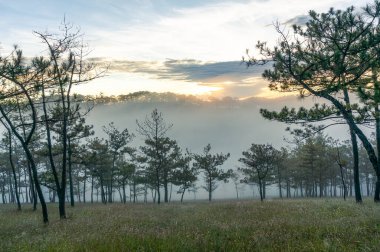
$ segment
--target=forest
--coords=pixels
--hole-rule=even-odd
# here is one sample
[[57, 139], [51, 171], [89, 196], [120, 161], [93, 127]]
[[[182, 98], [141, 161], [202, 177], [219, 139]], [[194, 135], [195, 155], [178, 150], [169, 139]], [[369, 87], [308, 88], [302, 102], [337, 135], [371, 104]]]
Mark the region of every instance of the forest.
[[[332, 215], [339, 210], [357, 215], [375, 215], [380, 198], [380, 88], [379, 66], [380, 57], [380, 2], [376, 1], [357, 12], [353, 6], [341, 11], [332, 9], [325, 13], [310, 12], [306, 26], [295, 25], [288, 31], [279, 23], [273, 24], [280, 39], [275, 46], [258, 41], [256, 49], [260, 54], [253, 54], [248, 50], [242, 61], [244, 67], [268, 66], [263, 75], [273, 92], [293, 93], [303, 99], [317, 98], [323, 102], [304, 107], [291, 108], [284, 104], [280, 110], [273, 111], [264, 107], [259, 109], [261, 116], [267, 120], [280, 122], [288, 126], [286, 130], [291, 136], [287, 147], [278, 147], [269, 143], [253, 142], [241, 150], [234, 169], [224, 165], [231, 157], [230, 152], [215, 152], [211, 141], [202, 143], [203, 151], [195, 152], [169, 135], [176, 126], [157, 108], [135, 119], [134, 128], [117, 126], [113, 121], [103, 122], [101, 132], [93, 130], [95, 126], [86, 122], [97, 106], [147, 99], [181, 99], [180, 95], [158, 94], [143, 91], [115, 97], [78, 95], [73, 92], [73, 86], [85, 84], [91, 86], [91, 82], [106, 76], [109, 66], [91, 60], [91, 50], [83, 40], [82, 32], [64, 19], [58, 33], [33, 32], [45, 48], [42, 54], [33, 58], [25, 57], [22, 49], [17, 46], [9, 54], [0, 56], [0, 107], [2, 131], [0, 169], [0, 186], [1, 202], [7, 210], [21, 213], [11, 218], [24, 218], [22, 212], [33, 209], [33, 216], [41, 213], [43, 223], [48, 227], [57, 213], [61, 222], [77, 218], [67, 212], [82, 211], [92, 205], [100, 209], [125, 207], [126, 211], [153, 211], [158, 207], [168, 212], [188, 207], [184, 194], [206, 192], [208, 201], [215, 201], [213, 194], [221, 184], [228, 183], [236, 196], [227, 203], [207, 203], [210, 208], [225, 207], [230, 210], [240, 206], [245, 209], [267, 206], [273, 211], [283, 207], [290, 213], [294, 202], [307, 211], [307, 202], [325, 202], [317, 200], [335, 200], [323, 206], [315, 207]], [[330, 137], [324, 130], [331, 127], [340, 127], [349, 132], [349, 140]], [[255, 195], [243, 199], [245, 203], [240, 202], [242, 185], [248, 185]], [[205, 250], [253, 249], [240, 242], [236, 247], [209, 247]], [[143, 247], [147, 250], [165, 250], [169, 247], [155, 247]], [[200, 102], [196, 97], [190, 96], [184, 100], [194, 103]], [[371, 197], [375, 203], [363, 202], [363, 197]], [[346, 248], [338, 237], [338, 249]], [[371, 206], [363, 210], [357, 207], [364, 204]], [[136, 144], [136, 138], [142, 139], [141, 144]], [[378, 225], [373, 232], [379, 235]], [[222, 239], [221, 244], [231, 244]], [[379, 244], [371, 243], [372, 249]], [[200, 249], [199, 244], [192, 249]]]

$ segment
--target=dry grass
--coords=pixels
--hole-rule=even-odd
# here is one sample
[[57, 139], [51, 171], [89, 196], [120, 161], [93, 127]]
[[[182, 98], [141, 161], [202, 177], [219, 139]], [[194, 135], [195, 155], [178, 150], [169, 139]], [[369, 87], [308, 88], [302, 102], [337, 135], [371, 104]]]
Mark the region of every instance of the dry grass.
[[29, 206], [23, 206], [24, 210], [20, 212], [15, 211], [13, 206], [0, 206], [0, 249], [6, 251], [258, 251], [380, 251], [380, 206], [368, 201], [359, 206], [352, 201], [344, 202], [340, 200], [275, 200], [262, 203], [255, 201], [232, 201], [209, 203], [203, 202], [179, 204], [146, 205], [142, 204], [111, 204], [107, 205], [95, 204], [79, 205], [73, 208], [67, 207], [68, 220], [58, 220], [57, 205], [49, 205], [50, 225], [42, 225], [40, 212], [32, 212]]

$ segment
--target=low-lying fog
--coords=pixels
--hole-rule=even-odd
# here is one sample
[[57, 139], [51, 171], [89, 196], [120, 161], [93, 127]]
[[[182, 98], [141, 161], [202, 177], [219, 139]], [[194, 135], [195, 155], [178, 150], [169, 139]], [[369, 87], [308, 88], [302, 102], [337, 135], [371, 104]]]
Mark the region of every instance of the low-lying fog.
[[[136, 131], [136, 119], [141, 121], [156, 108], [162, 113], [166, 122], [174, 124], [167, 136], [177, 140], [182, 149], [188, 148], [192, 153], [201, 153], [204, 147], [210, 142], [213, 153], [217, 152], [230, 153], [231, 157], [223, 165], [224, 169], [236, 169], [240, 165], [238, 161], [243, 151], [249, 148], [252, 143], [264, 144], [269, 143], [278, 148], [290, 145], [284, 139], [292, 139], [291, 135], [285, 131], [286, 124], [264, 119], [259, 112], [260, 108], [277, 110], [284, 106], [292, 107], [307, 106], [311, 104], [312, 100], [300, 100], [292, 96], [274, 99], [253, 98], [242, 101], [226, 98], [221, 100], [209, 101], [178, 99], [172, 94], [169, 99], [164, 95], [159, 99], [156, 94], [154, 99], [147, 98], [121, 102], [97, 104], [87, 117], [87, 122], [94, 125], [96, 136], [105, 137], [101, 127], [113, 121], [120, 130], [126, 128], [136, 136], [131, 145], [135, 147], [142, 145], [144, 140]], [[230, 198], [236, 197], [236, 192], [231, 182], [227, 184], [221, 183], [213, 194], [213, 199]], [[348, 135], [346, 126], [336, 126], [325, 131], [332, 137], [346, 139]], [[244, 197], [252, 197], [252, 187], [242, 185], [238, 195]], [[199, 188], [196, 199], [207, 199], [207, 193], [203, 188]], [[277, 195], [277, 189], [268, 190], [268, 195]], [[184, 200], [194, 198], [194, 194], [186, 193]], [[199, 175], [198, 186], [203, 186], [202, 175]], [[175, 188], [171, 199], [178, 199]], [[255, 196], [258, 196], [257, 190], [254, 186]], [[312, 102], [322, 102], [314, 100]]]

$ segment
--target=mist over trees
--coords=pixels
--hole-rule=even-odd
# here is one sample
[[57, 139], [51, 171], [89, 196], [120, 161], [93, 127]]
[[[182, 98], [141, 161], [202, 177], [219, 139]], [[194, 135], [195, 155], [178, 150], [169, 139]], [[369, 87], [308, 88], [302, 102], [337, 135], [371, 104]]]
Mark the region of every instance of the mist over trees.
[[[282, 92], [298, 92], [301, 97], [318, 97], [331, 103], [322, 105], [314, 104], [306, 108], [292, 109], [285, 107], [279, 112], [270, 110], [279, 108], [267, 107], [260, 111], [264, 118], [301, 126], [301, 129], [292, 129], [293, 144], [282, 148], [262, 140], [268, 138], [269, 128], [264, 128], [260, 141], [247, 134], [258, 130], [250, 119], [236, 114], [243, 111], [251, 116], [254, 107], [269, 105], [269, 101], [245, 101], [229, 98], [200, 101], [197, 97], [142, 92], [116, 97], [86, 97], [73, 94], [72, 87], [104, 76], [106, 69], [102, 69], [88, 61], [88, 49], [83, 43], [80, 31], [64, 21], [59, 34], [34, 32], [46, 48], [45, 54], [29, 59], [24, 57], [21, 49], [17, 47], [8, 55], [0, 57], [0, 78], [2, 86], [0, 93], [0, 119], [4, 128], [0, 154], [0, 190], [2, 203], [14, 203], [20, 211], [25, 203], [32, 203], [35, 211], [38, 201], [41, 207], [43, 222], [48, 223], [47, 201], [58, 203], [60, 219], [66, 219], [66, 203], [74, 208], [76, 202], [109, 204], [120, 202], [125, 204], [139, 202], [168, 203], [172, 201], [172, 193], [178, 194], [182, 203], [186, 192], [197, 192], [200, 184], [211, 202], [215, 191], [223, 183], [233, 182], [239, 199], [239, 184], [247, 184], [258, 190], [261, 202], [268, 198], [268, 191], [280, 198], [307, 197], [340, 197], [355, 196], [358, 203], [362, 201], [362, 190], [366, 196], [373, 196], [375, 202], [380, 202], [380, 127], [378, 70], [380, 37], [378, 31], [380, 3], [376, 1], [359, 14], [352, 7], [344, 11], [331, 10], [321, 14], [310, 11], [310, 19], [305, 26], [294, 26], [292, 36], [285, 32], [278, 23], [275, 27], [280, 36], [279, 44], [273, 48], [267, 47], [266, 43], [257, 43], [262, 59], [249, 58], [247, 64], [251, 66], [273, 62], [273, 67], [264, 72], [264, 76], [270, 83], [270, 89]], [[156, 103], [185, 106], [190, 112], [204, 110], [203, 120], [195, 120], [186, 114], [178, 127], [170, 118], [156, 107], [150, 108]], [[92, 125], [91, 112], [107, 108], [116, 111], [120, 108], [135, 124], [122, 124], [106, 119], [102, 125]], [[322, 131], [333, 125], [346, 125], [351, 141], [334, 140]], [[185, 128], [197, 124], [208, 127], [213, 124], [215, 137], [212, 142], [199, 132]], [[239, 146], [232, 145], [228, 135], [217, 127], [233, 130], [241, 137]], [[230, 111], [230, 119], [217, 126], [218, 114], [213, 112], [221, 108]], [[124, 107], [145, 106], [146, 113], [127, 114]], [[368, 126], [376, 129], [371, 136], [362, 126]], [[246, 124], [247, 132], [241, 131], [240, 124]], [[195, 139], [199, 149], [193, 148]], [[222, 151], [214, 146], [223, 146]]]

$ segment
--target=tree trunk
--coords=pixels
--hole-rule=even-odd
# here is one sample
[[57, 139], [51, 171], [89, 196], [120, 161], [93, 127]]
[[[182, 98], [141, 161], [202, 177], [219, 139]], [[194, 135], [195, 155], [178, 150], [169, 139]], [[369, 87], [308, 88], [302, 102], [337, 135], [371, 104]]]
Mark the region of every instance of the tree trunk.
[[[81, 196], [80, 187], [80, 183], [78, 179], [77, 179], [77, 194], [78, 202], [81, 203]], [[78, 178], [78, 174], [77, 173], [77, 178]]]
[[181, 195], [181, 204], [183, 201], [183, 199], [186, 189], [184, 188]]
[[123, 180], [122, 187], [123, 192], [122, 199], [123, 203], [126, 204], [126, 187], [125, 189], [126, 185], [125, 180]]
[[209, 179], [209, 191], [208, 189], [209, 195], [209, 200], [211, 203], [212, 197], [212, 181], [210, 176]]
[[172, 189], [173, 185], [171, 182], [170, 188], [169, 201], [170, 203], [171, 201], [172, 193]]
[[277, 171], [278, 183], [279, 196], [282, 200], [283, 195], [282, 197], [281, 179], [281, 174], [279, 168], [280, 167], [277, 167]]
[[168, 203], [169, 199], [168, 201], [168, 184], [167, 180], [164, 180], [164, 184], [163, 182], [164, 186], [164, 202], [167, 203]]
[[27, 183], [27, 169], [28, 168], [24, 167], [24, 175], [25, 191], [25, 199], [26, 203], [29, 203], [29, 196], [28, 193], [29, 195], [28, 186], [26, 183]]
[[37, 207], [37, 195], [35, 191], [34, 181], [32, 172], [31, 165], [28, 159], [27, 162], [28, 171], [29, 175], [30, 187], [29, 193], [30, 191], [30, 200], [32, 201], [33, 205], [33, 211], [36, 211]]
[[12, 176], [10, 170], [7, 175], [8, 179], [8, 184], [9, 184], [8, 188], [9, 202], [11, 203], [15, 203], [15, 199], [13, 187], [12, 182]]
[[379, 202], [380, 200], [378, 197], [380, 193], [380, 176], [377, 176], [377, 180], [375, 186], [375, 202]]
[[110, 171], [109, 185], [108, 190], [108, 202], [111, 203], [113, 202], [113, 175], [115, 167], [116, 157], [116, 153], [113, 153], [112, 167]]
[[260, 199], [262, 203], [263, 201], [264, 198], [263, 197], [263, 190], [262, 181], [259, 177], [259, 189]]
[[236, 196], [238, 200], [239, 198], [238, 185], [236, 182], [235, 184]]
[[56, 199], [55, 201], [56, 196], [56, 192], [54, 189], [52, 192], [52, 197], [51, 202], [54, 203], [55, 203]]
[[262, 189], [263, 195], [263, 199], [267, 198], [266, 197], [266, 181], [264, 180], [262, 181], [263, 191]]
[[91, 203], [93, 203], [93, 196], [94, 182], [94, 178], [92, 174], [91, 176], [91, 197], [90, 195], [91, 199]]
[[87, 178], [86, 169], [84, 171], [83, 189], [83, 203], [86, 203], [86, 182]]
[[160, 195], [160, 182], [159, 175], [159, 171], [160, 170], [156, 169], [156, 180], [157, 178], [156, 186], [157, 198], [157, 202], [159, 205], [161, 200]]
[[136, 201], [137, 194], [136, 189], [136, 183], [134, 179], [133, 184], [133, 203], [137, 202]]
[[33, 179], [39, 200], [40, 200], [41, 208], [42, 208], [43, 220], [44, 223], [48, 223], [49, 222], [48, 217], [47, 207], [46, 204], [41, 187], [38, 179], [37, 168], [34, 161], [33, 157], [28, 147], [23, 143], [22, 144], [23, 148], [25, 152], [30, 163], [33, 177]]
[[370, 196], [370, 191], [369, 184], [370, 186], [369, 179], [369, 173], [366, 173], [366, 186], [367, 196]]
[[105, 194], [103, 186], [103, 180], [101, 176], [100, 178], [100, 182], [101, 196], [102, 203], [105, 204], [107, 203], [105, 196]]
[[[380, 166], [378, 157], [377, 157], [374, 149], [370, 142], [366, 136], [360, 128], [356, 125], [354, 120], [352, 116], [349, 111], [346, 110], [346, 109], [340, 102], [330, 95], [326, 94], [322, 94], [322, 93], [319, 95], [314, 92], [310, 90], [312, 94], [319, 96], [320, 96], [330, 101], [342, 114], [344, 118], [349, 126], [354, 132], [362, 142], [363, 146], [367, 152], [370, 161], [376, 174], [377, 174], [377, 178], [380, 178]], [[377, 191], [377, 195], [376, 192], [374, 196], [374, 201], [376, 202], [380, 202], [380, 187]], [[379, 185], [380, 186], [380, 182]]]
[[59, 200], [59, 211], [60, 219], [66, 219], [65, 208], [65, 195], [66, 197], [65, 191], [61, 189], [60, 191], [57, 191], [58, 196]]
[[350, 129], [350, 131], [352, 146], [353, 155], [354, 159], [354, 165], [353, 169], [354, 177], [354, 184], [355, 198], [357, 203], [362, 203], [362, 198], [360, 186], [360, 182], [359, 163], [359, 156], [358, 145], [356, 135], [353, 130], [351, 126]]
[[13, 175], [14, 182], [15, 186], [15, 193], [17, 204], [17, 208], [20, 212], [21, 209], [21, 206], [18, 189], [18, 184], [17, 179], [16, 172], [13, 160], [12, 139], [11, 131], [8, 128], [9, 144], [9, 159]]
[[70, 137], [67, 138], [68, 142], [68, 147], [67, 145], [68, 151], [68, 168], [69, 178], [70, 196], [70, 204], [73, 208], [75, 204], [74, 197], [73, 180], [72, 173], [72, 159], [71, 161], [72, 154], [71, 145], [71, 141]]
[[[355, 198], [357, 203], [361, 203], [362, 199], [360, 187], [359, 168], [359, 156], [358, 145], [356, 135], [353, 127], [350, 123], [349, 126], [351, 140], [354, 160], [354, 165], [353, 169], [354, 177], [354, 182]], [[344, 99], [349, 110], [347, 112], [352, 118], [352, 112], [349, 105], [350, 105], [350, 100], [349, 96], [348, 91], [345, 87], [343, 90], [344, 95]], [[352, 197], [352, 188], [351, 179], [350, 182], [350, 194]]]

